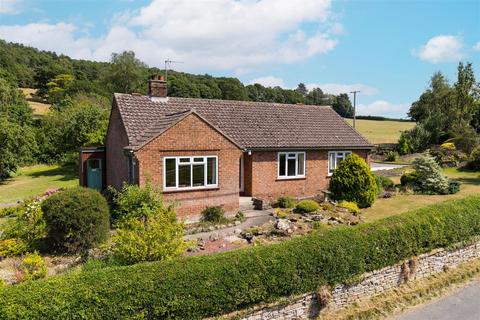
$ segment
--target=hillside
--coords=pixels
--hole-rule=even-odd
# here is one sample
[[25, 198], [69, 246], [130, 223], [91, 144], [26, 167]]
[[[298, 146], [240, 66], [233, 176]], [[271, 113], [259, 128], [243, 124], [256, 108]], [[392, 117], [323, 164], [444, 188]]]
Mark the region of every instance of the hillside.
[[[375, 144], [386, 143], [397, 143], [400, 136], [403, 131], [410, 130], [415, 126], [415, 122], [398, 121], [388, 120], [372, 120], [356, 119], [356, 129], [363, 135], [371, 142]], [[345, 119], [351, 126], [354, 119]]]

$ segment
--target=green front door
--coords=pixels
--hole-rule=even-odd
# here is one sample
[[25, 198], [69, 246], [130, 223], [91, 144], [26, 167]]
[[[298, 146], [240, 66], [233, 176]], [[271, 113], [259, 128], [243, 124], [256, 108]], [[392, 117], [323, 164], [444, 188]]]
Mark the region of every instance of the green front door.
[[89, 159], [87, 162], [87, 186], [90, 188], [95, 189], [100, 191], [103, 190], [102, 175], [102, 160], [100, 159]]

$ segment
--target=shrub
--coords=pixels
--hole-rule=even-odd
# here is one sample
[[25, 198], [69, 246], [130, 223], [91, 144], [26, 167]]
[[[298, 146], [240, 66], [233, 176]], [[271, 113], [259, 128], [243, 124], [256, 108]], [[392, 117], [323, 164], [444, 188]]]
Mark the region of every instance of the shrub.
[[450, 150], [456, 150], [455, 144], [452, 142], [446, 142], [442, 144], [439, 146], [443, 149]]
[[467, 166], [466, 164], [467, 169], [474, 170], [480, 170], [480, 147], [477, 147], [473, 149], [468, 159]]
[[302, 200], [296, 204], [295, 210], [298, 212], [303, 213], [309, 213], [317, 211], [320, 207], [318, 203], [316, 201], [312, 200]]
[[358, 206], [355, 202], [351, 202], [342, 200], [338, 204], [339, 207], [347, 209], [352, 213], [355, 214], [355, 215], [360, 213], [361, 211], [358, 207]]
[[177, 221], [175, 212], [173, 206], [164, 207], [163, 205], [154, 211], [146, 212], [146, 216], [141, 218], [130, 217], [121, 221], [112, 240], [113, 244], [111, 251], [113, 258], [121, 264], [132, 264], [144, 261], [150, 261], [169, 260], [179, 255], [185, 251], [188, 245], [183, 239], [184, 232], [184, 228], [183, 224]]
[[279, 207], [282, 208], [291, 208], [295, 207], [295, 199], [291, 197], [287, 196], [282, 196], [284, 197], [280, 197], [277, 202]]
[[405, 173], [401, 176], [400, 181], [401, 185], [404, 186], [411, 186], [413, 187], [417, 182], [419, 178], [419, 175], [416, 173], [418, 172], [412, 171], [414, 172]]
[[450, 179], [448, 182], [449, 183], [448, 192], [450, 194], [454, 194], [460, 191], [460, 187], [461, 183], [459, 181]]
[[387, 190], [391, 189], [395, 187], [395, 183], [389, 178], [388, 177], [380, 176], [375, 175], [375, 179], [377, 187], [377, 194], [379, 195], [383, 194], [384, 191]]
[[346, 158], [334, 172], [331, 178], [329, 189], [332, 193], [333, 199], [338, 200], [343, 200], [355, 202], [361, 208], [363, 208], [371, 206], [377, 197], [377, 186], [373, 175], [369, 167], [364, 160], [355, 154], [351, 154]]
[[398, 160], [399, 154], [395, 151], [388, 151], [385, 157], [385, 161], [393, 162]]
[[0, 218], [20, 214], [21, 210], [22, 212], [22, 207], [20, 206], [12, 206], [10, 207], [6, 207], [0, 208]]
[[16, 256], [22, 254], [28, 250], [27, 246], [24, 242], [20, 240], [15, 238], [11, 238], [11, 239], [0, 240], [0, 258], [3, 258]]
[[0, 289], [0, 319], [58, 319], [79, 317], [87, 319], [116, 319], [137, 318], [160, 319], [198, 319], [213, 317], [257, 304], [274, 301], [282, 297], [313, 292], [322, 285], [334, 286], [357, 279], [361, 274], [386, 267], [435, 249], [469, 241], [480, 234], [480, 196], [475, 196], [459, 200], [443, 202], [374, 222], [362, 224], [346, 228], [322, 228], [308, 235], [269, 245], [263, 245], [206, 256], [177, 258], [171, 261], [147, 263], [121, 267], [109, 267], [89, 272], [67, 274]]
[[120, 192], [119, 192], [112, 188], [109, 188], [109, 192], [112, 194], [113, 202], [112, 218], [115, 222], [122, 219], [139, 218], [146, 216], [151, 212], [161, 208], [163, 204], [161, 190], [154, 187], [151, 183], [147, 182], [145, 186], [140, 187], [136, 185], [131, 185], [125, 184]]
[[23, 205], [19, 207], [15, 216], [7, 221], [3, 228], [4, 232], [1, 236], [2, 239], [16, 239], [17, 243], [22, 243], [25, 247], [25, 251], [39, 249], [46, 235], [44, 215], [39, 202], [40, 201], [35, 200], [31, 201], [26, 201]]
[[47, 233], [47, 243], [50, 250], [61, 252], [78, 253], [82, 253], [106, 240], [109, 230], [109, 212], [107, 203], [105, 199], [98, 191], [81, 187], [75, 187], [55, 194], [48, 198], [42, 203], [42, 207], [45, 217]]
[[18, 268], [20, 272], [21, 276], [20, 282], [24, 281], [41, 279], [46, 277], [47, 273], [47, 268], [44, 259], [36, 252], [33, 253], [27, 253], [20, 264]]
[[405, 155], [414, 152], [414, 151], [411, 139], [407, 134], [403, 133], [402, 133], [399, 139], [397, 147], [399, 155]]
[[463, 152], [454, 148], [453, 149], [433, 146], [429, 151], [429, 152], [435, 159], [438, 164], [442, 167], [456, 167], [462, 162], [467, 160], [469, 158]]
[[433, 157], [427, 154], [423, 154], [423, 155], [413, 161], [414, 168], [418, 178], [414, 185], [414, 191], [421, 193], [428, 194], [448, 194], [448, 179], [444, 176], [440, 167], [436, 162]]
[[202, 221], [216, 223], [220, 223], [225, 220], [225, 214], [224, 209], [220, 206], [212, 206], [205, 208], [202, 212]]

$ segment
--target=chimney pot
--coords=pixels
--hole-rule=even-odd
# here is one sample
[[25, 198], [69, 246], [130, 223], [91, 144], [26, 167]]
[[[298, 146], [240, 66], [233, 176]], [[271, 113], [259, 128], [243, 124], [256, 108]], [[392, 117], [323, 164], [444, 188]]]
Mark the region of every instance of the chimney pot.
[[157, 75], [153, 75], [149, 81], [149, 89], [148, 93], [150, 97], [167, 97], [167, 84], [163, 76]]

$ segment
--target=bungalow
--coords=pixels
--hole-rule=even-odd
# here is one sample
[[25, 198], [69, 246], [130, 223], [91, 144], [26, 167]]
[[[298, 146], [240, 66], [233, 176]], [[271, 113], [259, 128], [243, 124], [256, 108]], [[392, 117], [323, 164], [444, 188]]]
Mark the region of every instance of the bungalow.
[[[164, 199], [179, 202], [178, 213], [181, 217], [192, 218], [198, 215], [205, 207], [221, 205], [228, 212], [236, 212], [239, 208], [239, 196], [250, 196], [272, 201], [283, 195], [305, 197], [317, 195], [328, 186], [329, 177], [342, 159], [353, 152], [369, 161], [368, 154], [372, 147], [370, 143], [340, 117], [331, 107], [297, 104], [286, 104], [168, 97], [166, 83], [162, 77], [154, 77], [149, 83], [149, 94], [145, 96], [137, 94], [115, 94], [106, 139], [104, 161], [95, 161], [90, 149], [89, 157], [82, 157], [93, 162], [96, 169], [103, 163], [106, 168], [106, 184], [119, 189], [125, 183], [144, 185], [149, 180], [163, 189]], [[89, 176], [89, 163], [82, 163], [80, 175]], [[99, 158], [104, 158], [99, 150]]]

